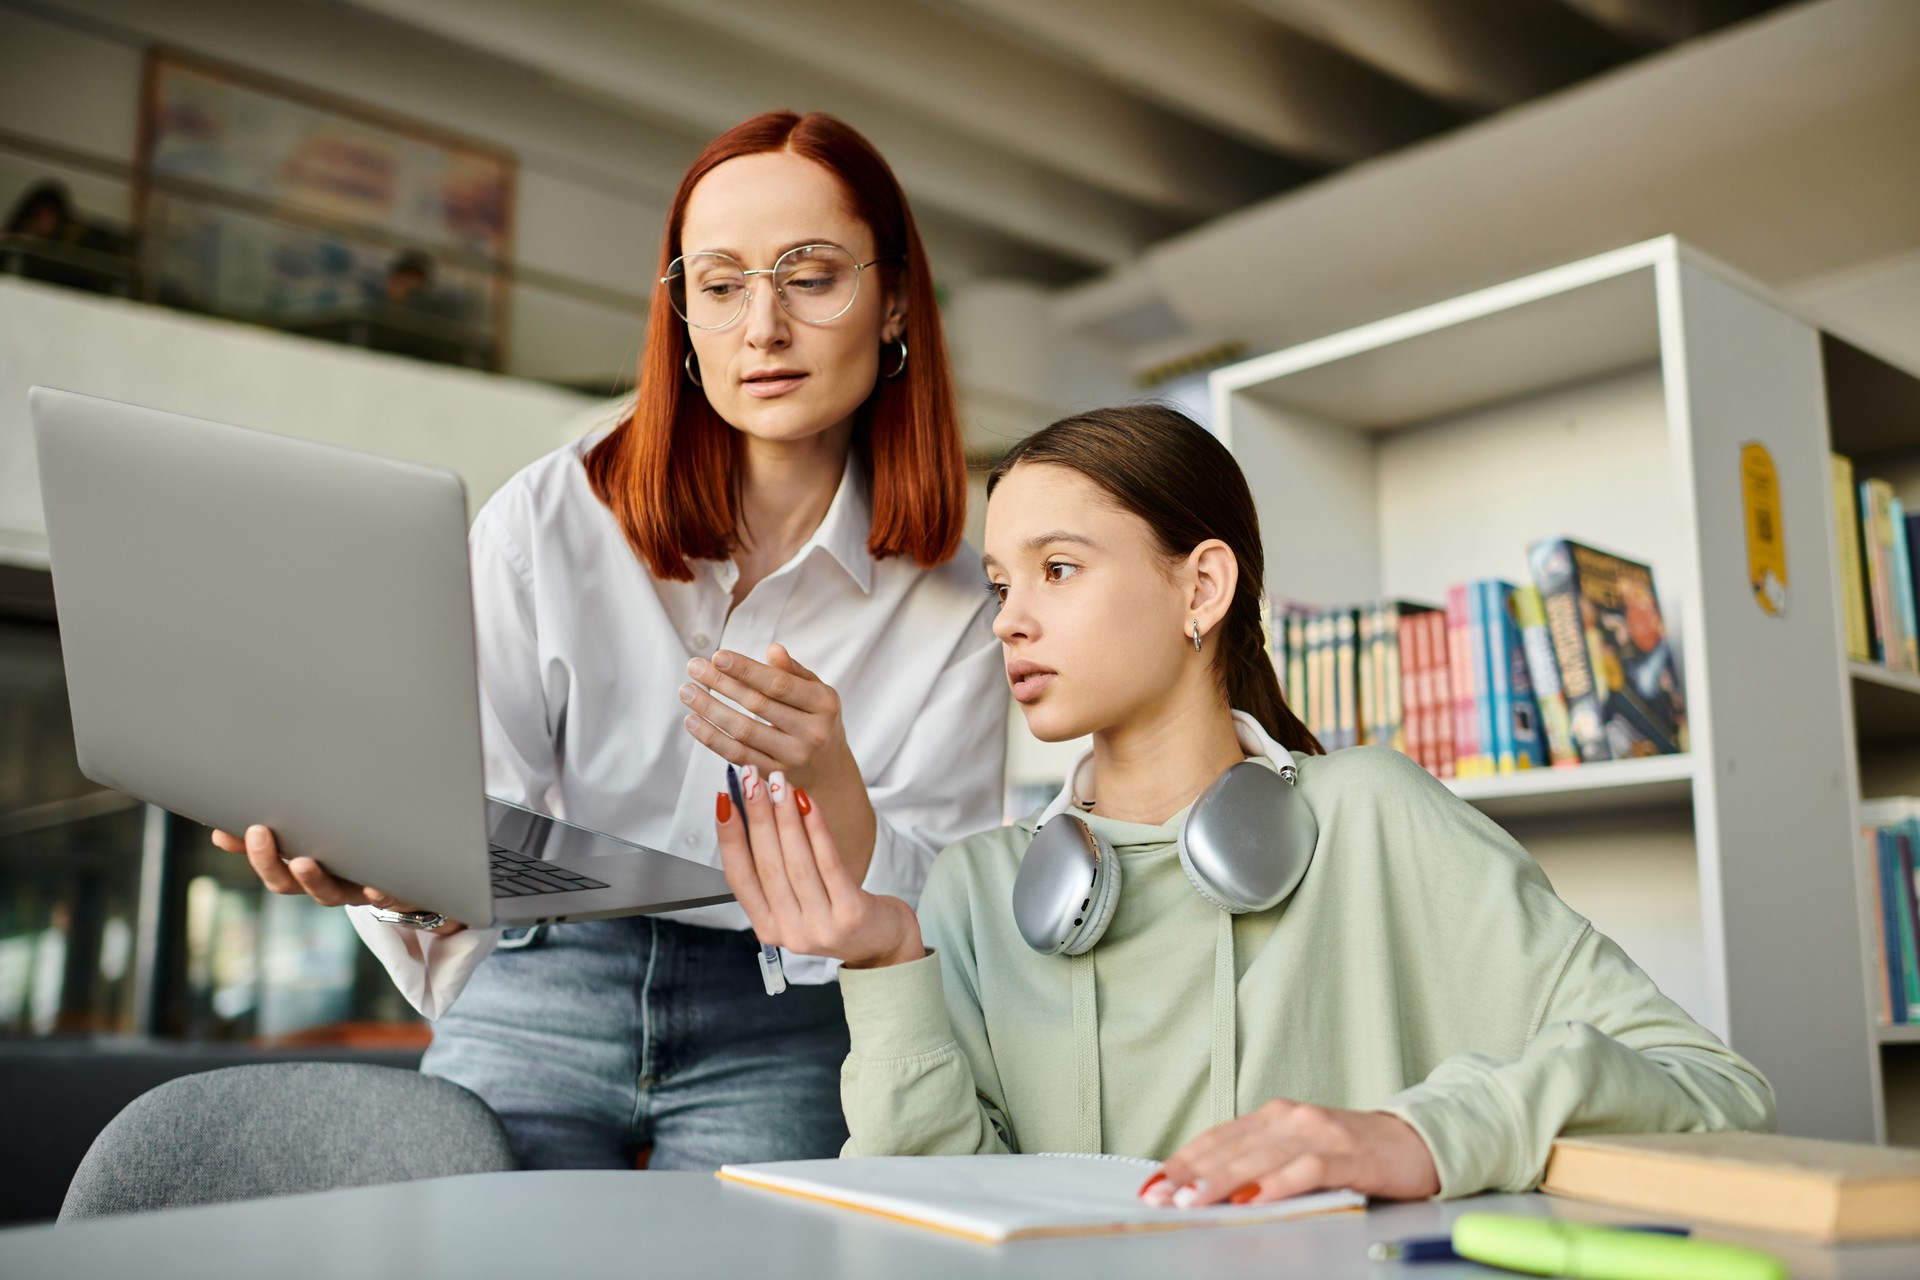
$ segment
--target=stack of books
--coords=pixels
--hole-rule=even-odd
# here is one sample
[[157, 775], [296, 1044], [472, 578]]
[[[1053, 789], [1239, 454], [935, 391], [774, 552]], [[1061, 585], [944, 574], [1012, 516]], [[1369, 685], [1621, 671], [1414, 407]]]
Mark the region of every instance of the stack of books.
[[1856, 481], [1852, 460], [1837, 454], [1831, 457], [1847, 650], [1850, 660], [1877, 663], [1897, 672], [1920, 673], [1920, 626], [1916, 626], [1916, 586], [1914, 575], [1920, 564], [1910, 552], [1920, 514], [1909, 515], [1888, 481], [1872, 478]]
[[1562, 538], [1550, 538], [1529, 549], [1533, 582], [1522, 587], [1497, 579], [1478, 579], [1450, 587], [1444, 605], [1392, 600], [1331, 608], [1289, 604], [1272, 630], [1273, 653], [1290, 705], [1330, 751], [1367, 743], [1399, 749], [1441, 778], [1468, 778], [1686, 751], [1686, 715], [1680, 680], [1648, 566]]
[[1880, 958], [1878, 991], [1881, 1024], [1890, 1026], [1920, 1023], [1920, 902], [1916, 896], [1915, 861], [1920, 855], [1920, 798], [1889, 798], [1864, 801], [1861, 807], [1863, 852], [1873, 873], [1869, 878], [1874, 894], [1874, 920]]

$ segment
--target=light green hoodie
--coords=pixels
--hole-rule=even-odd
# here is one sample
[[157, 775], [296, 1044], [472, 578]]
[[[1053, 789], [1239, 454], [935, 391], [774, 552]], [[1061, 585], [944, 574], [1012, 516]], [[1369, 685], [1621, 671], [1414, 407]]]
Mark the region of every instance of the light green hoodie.
[[[1184, 812], [1158, 827], [1083, 815], [1117, 849], [1124, 874], [1121, 900], [1103, 940], [1084, 957], [1039, 956], [1024, 943], [1011, 914], [1011, 885], [1037, 819], [965, 838], [937, 858], [918, 911], [930, 957], [840, 976], [853, 1047], [841, 1074], [849, 1155], [1105, 1151], [1163, 1160], [1199, 1132], [1273, 1098], [1396, 1114], [1418, 1131], [1433, 1152], [1444, 1197], [1536, 1186], [1552, 1139], [1559, 1133], [1773, 1128], [1774, 1094], [1760, 1073], [1669, 1001], [1625, 954], [1558, 898], [1536, 863], [1502, 830], [1398, 752], [1359, 747], [1328, 756], [1297, 756], [1298, 783], [1320, 826], [1312, 863], [1292, 899], [1267, 912], [1230, 918], [1200, 898], [1180, 870], [1175, 843]], [[1253, 758], [1280, 754], [1249, 717], [1236, 715], [1243, 745]]]

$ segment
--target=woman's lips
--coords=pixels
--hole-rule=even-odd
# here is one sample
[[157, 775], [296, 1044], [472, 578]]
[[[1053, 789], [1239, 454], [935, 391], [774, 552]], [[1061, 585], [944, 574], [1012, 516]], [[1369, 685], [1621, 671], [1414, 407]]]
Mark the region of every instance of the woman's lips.
[[1016, 700], [1024, 704], [1036, 700], [1056, 678], [1057, 673], [1049, 671], [1037, 671], [1019, 676], [1012, 681], [1012, 692]]
[[761, 378], [746, 381], [742, 384], [747, 394], [758, 398], [773, 398], [786, 394], [801, 385], [808, 375], [804, 374], [795, 374], [788, 376]]

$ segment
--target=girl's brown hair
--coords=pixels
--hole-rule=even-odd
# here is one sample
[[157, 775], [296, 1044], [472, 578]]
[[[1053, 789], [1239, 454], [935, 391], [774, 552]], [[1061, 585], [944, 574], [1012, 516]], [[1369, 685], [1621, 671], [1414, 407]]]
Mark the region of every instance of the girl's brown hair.
[[1143, 520], [1170, 561], [1182, 559], [1203, 541], [1218, 538], [1232, 550], [1240, 571], [1234, 598], [1218, 629], [1213, 670], [1229, 706], [1252, 714], [1278, 744], [1305, 755], [1325, 754], [1323, 746], [1286, 704], [1260, 623], [1264, 560], [1256, 509], [1244, 475], [1229, 451], [1209, 432], [1175, 409], [1154, 403], [1097, 409], [1063, 419], [1017, 443], [989, 473], [988, 494], [1020, 463], [1049, 464], [1070, 468], [1100, 486], [1120, 508]]
[[[687, 170], [669, 208], [657, 275], [664, 277], [679, 248], [688, 198], [699, 181], [716, 166], [739, 156], [785, 151], [819, 163], [838, 178], [852, 212], [873, 232], [886, 284], [904, 290], [909, 361], [901, 377], [878, 380], [856, 423], [853, 446], [872, 488], [872, 524], [867, 548], [876, 559], [906, 554], [925, 567], [951, 558], [961, 538], [966, 508], [966, 474], [950, 373], [931, 272], [906, 199], [886, 161], [860, 133], [830, 114], [781, 111], [755, 116], [712, 140]], [[692, 580], [689, 558], [724, 559], [736, 548], [741, 440], [682, 373], [689, 339], [662, 286], [654, 288], [634, 411], [585, 457], [591, 488], [617, 519], [637, 556], [661, 579]], [[883, 368], [895, 357], [891, 350], [882, 354]]]

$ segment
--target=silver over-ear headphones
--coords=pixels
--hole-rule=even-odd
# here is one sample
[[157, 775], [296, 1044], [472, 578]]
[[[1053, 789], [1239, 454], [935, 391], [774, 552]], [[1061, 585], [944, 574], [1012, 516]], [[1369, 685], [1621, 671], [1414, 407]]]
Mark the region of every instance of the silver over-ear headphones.
[[[1253, 761], [1236, 763], [1211, 784], [1192, 805], [1179, 833], [1178, 854], [1183, 871], [1201, 897], [1223, 911], [1238, 914], [1268, 910], [1288, 898], [1305, 875], [1317, 840], [1317, 821], [1296, 786], [1297, 769], [1283, 750], [1271, 769]], [[1076, 814], [1062, 811], [1039, 826], [1024, 856], [1012, 891], [1015, 922], [1027, 944], [1042, 954], [1080, 955], [1096, 945], [1111, 921], [1121, 893], [1121, 867], [1114, 849]]]

